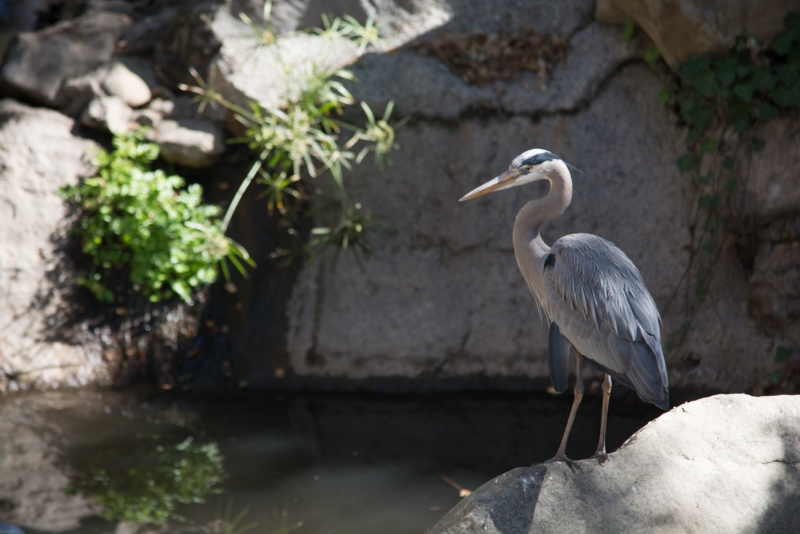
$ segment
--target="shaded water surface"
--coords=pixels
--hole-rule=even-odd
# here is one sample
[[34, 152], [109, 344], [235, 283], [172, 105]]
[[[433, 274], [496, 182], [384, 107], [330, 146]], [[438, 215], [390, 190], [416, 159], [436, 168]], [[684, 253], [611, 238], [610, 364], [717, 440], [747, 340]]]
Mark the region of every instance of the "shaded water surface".
[[[181, 396], [165, 392], [61, 391], [15, 395], [0, 400], [0, 520], [24, 526], [28, 532], [62, 531], [79, 533], [190, 532], [238, 532], [285, 533], [399, 534], [423, 532], [459, 501], [458, 491], [443, 481], [442, 475], [471, 490], [508, 469], [545, 460], [556, 452], [569, 410], [572, 396], [514, 395], [456, 395], [404, 396], [374, 395], [282, 395], [247, 393], [227, 397]], [[608, 441], [611, 451], [661, 412], [648, 405], [614, 398], [609, 419]], [[585, 399], [575, 423], [568, 453], [573, 459], [589, 457], [597, 445], [600, 410], [599, 398]], [[170, 518], [160, 527], [135, 527], [148, 520]]]

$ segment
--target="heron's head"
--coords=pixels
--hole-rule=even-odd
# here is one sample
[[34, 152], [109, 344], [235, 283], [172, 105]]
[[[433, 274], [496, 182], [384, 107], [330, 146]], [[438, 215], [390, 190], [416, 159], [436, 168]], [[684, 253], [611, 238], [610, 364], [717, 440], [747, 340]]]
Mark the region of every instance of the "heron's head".
[[465, 195], [460, 201], [470, 200], [491, 192], [505, 189], [548, 178], [549, 174], [554, 171], [556, 166], [563, 166], [564, 162], [557, 156], [548, 151], [541, 149], [531, 149], [516, 157], [512, 162], [507, 171]]

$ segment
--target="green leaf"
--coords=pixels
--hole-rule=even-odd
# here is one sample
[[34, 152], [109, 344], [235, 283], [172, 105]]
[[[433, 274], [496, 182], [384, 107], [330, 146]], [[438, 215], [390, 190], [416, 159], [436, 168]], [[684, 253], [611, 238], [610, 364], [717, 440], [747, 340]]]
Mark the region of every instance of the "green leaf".
[[765, 144], [765, 143], [764, 139], [759, 138], [755, 136], [754, 135], [751, 139], [751, 145], [754, 152], [758, 152], [762, 150], [764, 148]]
[[789, 106], [792, 100], [792, 95], [789, 90], [784, 84], [780, 84], [771, 91], [769, 96], [772, 101], [778, 106], [782, 108]]
[[778, 109], [771, 105], [767, 103], [763, 103], [759, 109], [759, 119], [763, 121], [769, 120], [778, 116]]
[[631, 41], [634, 35], [635, 28], [635, 24], [632, 20], [628, 20], [625, 24], [623, 32], [623, 40], [627, 42]]
[[709, 154], [713, 154], [717, 151], [718, 143], [716, 139], [711, 138], [704, 141], [701, 147], [701, 152]]
[[738, 59], [735, 57], [729, 57], [717, 61], [714, 66], [714, 74], [724, 88], [730, 85], [736, 80], [737, 73]]
[[692, 144], [701, 138], [703, 134], [703, 130], [695, 126], [688, 132], [686, 140], [687, 146]]
[[773, 74], [768, 66], [754, 68], [752, 82], [753, 86], [758, 89], [766, 89], [768, 90], [773, 88], [777, 82], [777, 77]]
[[745, 65], [737, 65], [737, 79], [744, 80], [752, 75], [752, 71], [750, 67]]
[[749, 118], [741, 117], [734, 122], [734, 130], [739, 133], [741, 133], [745, 131], [749, 125], [750, 121]]
[[778, 346], [776, 350], [774, 361], [780, 363], [787, 361], [791, 357], [793, 353], [793, 349], [788, 347]]
[[654, 67], [660, 57], [660, 52], [655, 45], [650, 45], [646, 50], [644, 54], [644, 59], [646, 63], [652, 67]]
[[713, 173], [709, 172], [709, 173], [702, 175], [698, 176], [697, 180], [698, 184], [702, 185], [706, 185], [710, 184], [713, 178]]
[[733, 92], [736, 96], [744, 102], [749, 104], [751, 102], [753, 94], [755, 88], [752, 84], [746, 83], [741, 83], [734, 86]]
[[800, 46], [790, 51], [786, 59], [786, 64], [791, 68], [796, 69], [800, 68]]
[[719, 197], [709, 194], [704, 194], [698, 201], [701, 208], [706, 209], [717, 206], [719, 201]]
[[668, 90], [667, 89], [663, 89], [659, 91], [658, 99], [659, 97], [659, 103], [661, 106], [665, 106], [668, 104], [672, 97], [672, 93]]
[[734, 160], [730, 157], [729, 156], [725, 156], [723, 160], [723, 168], [727, 170], [731, 170], [732, 169], [734, 164]]
[[788, 13], [784, 19], [784, 24], [787, 29], [795, 31], [800, 31], [800, 13], [792, 11], [793, 12]]
[[770, 49], [776, 53], [781, 56], [785, 56], [789, 51], [793, 43], [792, 35], [789, 33], [783, 33], [785, 34], [778, 35], [773, 38], [770, 47]]
[[739, 52], [744, 52], [748, 50], [747, 42], [747, 38], [745, 37], [737, 37], [735, 46], [735, 50]]
[[697, 159], [694, 154], [686, 154], [681, 156], [676, 160], [676, 164], [680, 172], [686, 172], [692, 169], [697, 163]]

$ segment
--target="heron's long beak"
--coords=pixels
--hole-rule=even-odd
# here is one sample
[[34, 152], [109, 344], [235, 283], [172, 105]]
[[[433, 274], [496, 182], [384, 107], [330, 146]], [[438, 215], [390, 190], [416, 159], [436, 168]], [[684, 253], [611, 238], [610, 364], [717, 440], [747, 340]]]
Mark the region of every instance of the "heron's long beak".
[[515, 171], [509, 170], [470, 192], [458, 201], [467, 201], [497, 190], [503, 189], [512, 185], [519, 174], [519, 173]]

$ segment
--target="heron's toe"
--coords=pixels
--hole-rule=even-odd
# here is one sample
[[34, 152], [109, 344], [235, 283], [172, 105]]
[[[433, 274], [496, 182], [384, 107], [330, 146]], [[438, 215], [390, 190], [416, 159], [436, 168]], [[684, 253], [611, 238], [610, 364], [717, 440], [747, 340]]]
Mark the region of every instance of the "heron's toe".
[[598, 460], [600, 464], [602, 464], [608, 460], [608, 454], [605, 452], [598, 451], [592, 456], [588, 459], [596, 459]]
[[541, 463], [542, 464], [546, 464], [559, 462], [563, 462], [570, 466], [573, 471], [578, 470], [576, 471], [583, 472], [578, 462], [568, 458], [564, 455], [558, 455], [554, 457]]

